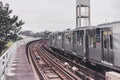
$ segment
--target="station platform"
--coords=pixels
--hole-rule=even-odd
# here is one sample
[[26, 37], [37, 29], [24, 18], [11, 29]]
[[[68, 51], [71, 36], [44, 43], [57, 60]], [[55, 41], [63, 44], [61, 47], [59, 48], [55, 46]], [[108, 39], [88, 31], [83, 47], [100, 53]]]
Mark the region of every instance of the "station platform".
[[18, 45], [20, 46], [17, 47], [17, 51], [14, 53], [10, 62], [10, 67], [9, 67], [7, 72], [6, 75], [6, 80], [36, 80], [34, 76], [34, 74], [32, 68], [27, 59], [25, 48], [26, 43], [23, 41], [21, 42], [23, 43], [19, 42]]

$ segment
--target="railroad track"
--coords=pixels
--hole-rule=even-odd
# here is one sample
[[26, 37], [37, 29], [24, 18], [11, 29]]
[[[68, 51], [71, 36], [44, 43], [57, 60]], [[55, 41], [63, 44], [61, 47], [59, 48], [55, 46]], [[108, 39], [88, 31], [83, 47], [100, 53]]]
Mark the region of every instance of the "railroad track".
[[56, 57], [59, 58], [64, 62], [68, 62], [71, 67], [69, 68], [72, 68], [72, 66], [75, 66], [79, 69], [74, 73], [77, 73], [75, 74], [79, 76], [84, 80], [105, 80], [105, 75], [97, 71], [90, 68], [86, 67], [71, 60], [61, 55], [47, 47], [48, 46], [43, 45], [43, 48], [50, 53]]
[[30, 44], [28, 48], [28, 56], [30, 60], [28, 60], [32, 63], [30, 64], [33, 64], [37, 74], [38, 74], [40, 80], [82, 80], [81, 78], [76, 75], [72, 72], [65, 68], [60, 61], [61, 60], [59, 60], [55, 57], [49, 53], [49, 52], [44, 49], [43, 45], [46, 45], [47, 44], [47, 40], [39, 40], [41, 41], [37, 41]]
[[[79, 64], [78, 64], [75, 62], [74, 62], [59, 54], [47, 47], [47, 40], [39, 40], [41, 41], [36, 41], [30, 44], [28, 50], [29, 57], [31, 60], [32, 64], [33, 64], [36, 71], [38, 75], [40, 80], [105, 80], [105, 76], [102, 74], [96, 71]], [[65, 68], [67, 67], [64, 65], [64, 61], [65, 62], [69, 63], [70, 67]], [[73, 71], [72, 69], [74, 66], [78, 68], [78, 70], [77, 71]], [[39, 59], [36, 57], [39, 56]]]
[[[28, 60], [32, 67], [33, 69], [34, 67], [33, 71], [34, 69], [39, 79], [40, 80], [45, 80], [45, 77], [41, 71], [41, 69], [40, 69], [36, 60], [35, 56], [33, 56], [33, 49], [34, 47], [32, 46], [35, 46], [36, 42], [32, 42], [28, 43], [26, 47], [27, 47], [27, 54]], [[41, 40], [40, 42], [42, 42]]]

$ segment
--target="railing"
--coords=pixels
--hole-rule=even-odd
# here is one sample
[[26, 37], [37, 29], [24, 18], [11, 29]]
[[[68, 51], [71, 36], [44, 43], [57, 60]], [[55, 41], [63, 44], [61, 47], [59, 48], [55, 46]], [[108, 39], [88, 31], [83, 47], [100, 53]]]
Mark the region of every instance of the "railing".
[[10, 63], [11, 58], [14, 53], [16, 52], [17, 46], [17, 42], [15, 42], [2, 56], [0, 56], [0, 80], [6, 80], [6, 72], [8, 68], [8, 66]]

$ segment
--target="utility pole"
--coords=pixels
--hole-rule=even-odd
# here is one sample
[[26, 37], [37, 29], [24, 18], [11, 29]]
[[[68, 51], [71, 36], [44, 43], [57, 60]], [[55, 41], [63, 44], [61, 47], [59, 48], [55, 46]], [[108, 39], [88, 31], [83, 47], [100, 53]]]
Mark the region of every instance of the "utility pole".
[[85, 26], [90, 26], [90, 0], [77, 0], [76, 3], [76, 28], [82, 27]]

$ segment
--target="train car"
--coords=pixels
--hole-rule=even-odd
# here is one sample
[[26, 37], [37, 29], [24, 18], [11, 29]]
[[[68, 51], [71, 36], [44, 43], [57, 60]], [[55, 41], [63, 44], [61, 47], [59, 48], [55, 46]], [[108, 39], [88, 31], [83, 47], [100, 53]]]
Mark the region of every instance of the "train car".
[[86, 32], [87, 31], [87, 27], [81, 27], [83, 28], [78, 28], [74, 30], [73, 39], [73, 50], [76, 54], [78, 56], [83, 59], [88, 59], [88, 55], [89, 56], [87, 52], [87, 48], [88, 50], [87, 45], [88, 44]]
[[[115, 22], [106, 24], [98, 25], [95, 29], [91, 29], [91, 31], [93, 30], [93, 33], [88, 36], [92, 35], [91, 36], [93, 35], [92, 41], [91, 42], [94, 44], [90, 47], [89, 48], [89, 61], [92, 62], [109, 67], [113, 69], [120, 70], [120, 48], [119, 50], [120, 46], [120, 22]], [[91, 38], [90, 36], [89, 38]], [[89, 42], [90, 43], [90, 39]]]

